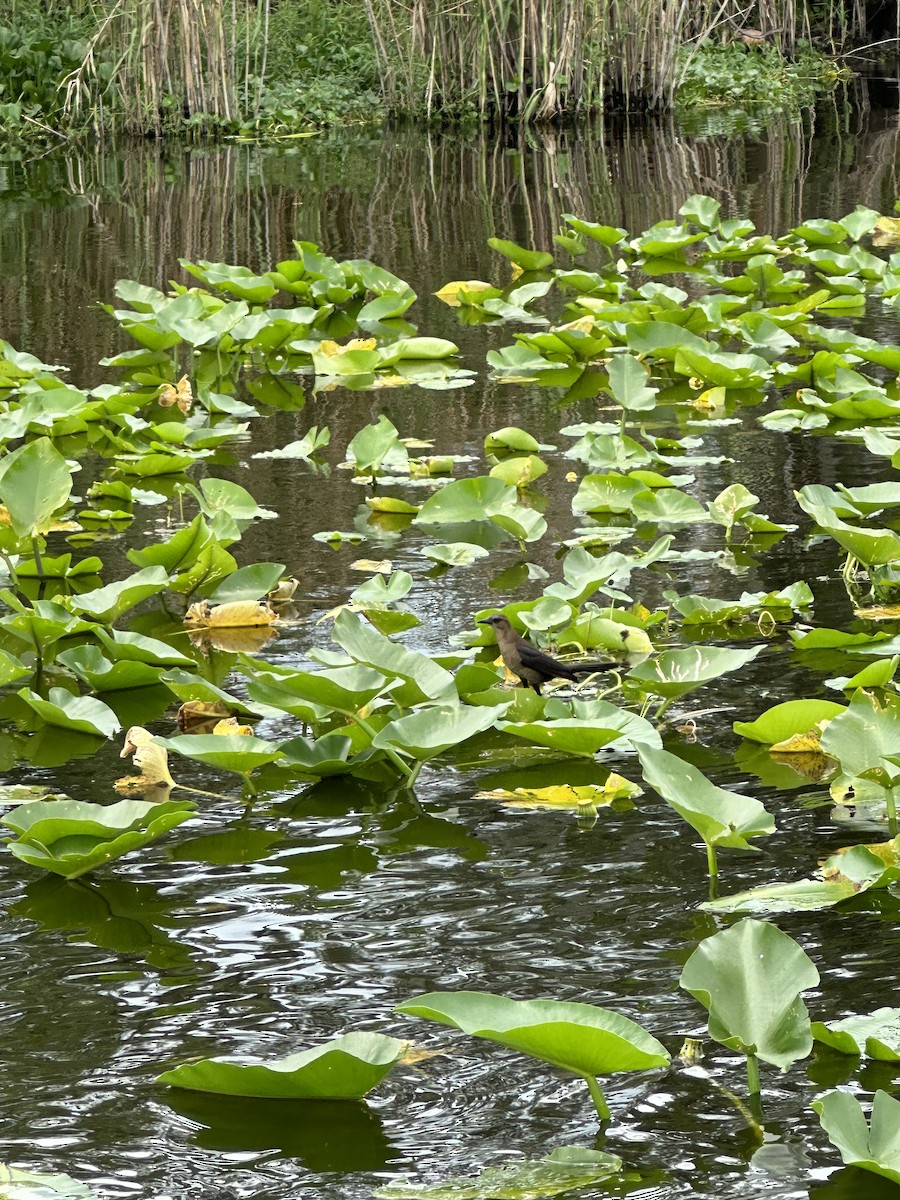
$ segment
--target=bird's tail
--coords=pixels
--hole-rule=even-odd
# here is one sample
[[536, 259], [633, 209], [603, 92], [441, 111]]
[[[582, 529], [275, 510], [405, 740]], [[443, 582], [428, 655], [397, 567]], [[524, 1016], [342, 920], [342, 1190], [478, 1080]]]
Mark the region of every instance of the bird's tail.
[[622, 664], [615, 662], [598, 662], [576, 663], [567, 663], [566, 665], [574, 672], [578, 674], [588, 674], [598, 672], [606, 672], [620, 669]]

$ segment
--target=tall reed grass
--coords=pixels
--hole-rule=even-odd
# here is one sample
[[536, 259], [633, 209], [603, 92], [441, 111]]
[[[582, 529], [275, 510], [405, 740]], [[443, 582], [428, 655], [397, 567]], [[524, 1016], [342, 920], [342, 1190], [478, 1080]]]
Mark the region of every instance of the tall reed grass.
[[748, 25], [791, 55], [799, 38], [817, 39], [832, 48], [852, 37], [866, 37], [865, 0], [823, 0], [814, 7], [802, 0], [572, 0], [550, 3], [546, 0], [365, 0], [388, 107], [400, 111], [479, 116], [505, 116], [544, 121], [630, 104], [652, 109], [670, 105], [687, 60], [708, 40], [734, 40]]

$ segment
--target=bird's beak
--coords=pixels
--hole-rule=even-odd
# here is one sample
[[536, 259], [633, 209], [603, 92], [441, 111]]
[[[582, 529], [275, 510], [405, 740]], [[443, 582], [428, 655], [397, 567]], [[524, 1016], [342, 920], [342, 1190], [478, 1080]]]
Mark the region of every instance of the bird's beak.
[[490, 625], [492, 621], [488, 620], [480, 620], [476, 623], [487, 625]]

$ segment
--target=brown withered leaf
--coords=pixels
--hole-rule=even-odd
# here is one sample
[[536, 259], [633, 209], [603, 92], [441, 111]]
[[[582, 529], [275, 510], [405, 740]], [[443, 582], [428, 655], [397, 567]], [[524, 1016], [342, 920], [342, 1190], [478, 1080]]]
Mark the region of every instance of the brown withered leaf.
[[176, 405], [182, 413], [186, 415], [190, 412], [193, 401], [192, 387], [188, 376], [184, 375], [175, 385], [168, 384], [163, 386], [157, 398], [158, 404], [162, 407], [169, 407]]
[[176, 718], [179, 730], [183, 732], [198, 731], [197, 726], [210, 726], [222, 719], [232, 716], [230, 709], [220, 701], [209, 702], [198, 700], [191, 700], [183, 703], [179, 709]]
[[406, 1050], [399, 1060], [400, 1064], [406, 1066], [414, 1065], [438, 1056], [443, 1056], [450, 1053], [448, 1050], [441, 1048], [431, 1050], [418, 1046], [409, 1043]]
[[189, 626], [206, 628], [229, 629], [272, 625], [277, 619], [277, 615], [269, 605], [254, 601], [242, 601], [213, 605], [208, 601], [204, 600], [192, 604], [185, 614], [184, 623]]
[[257, 653], [277, 637], [277, 628], [273, 625], [259, 625], [233, 628], [199, 627], [188, 629], [188, 637], [192, 644], [206, 653], [211, 648], [233, 653]]

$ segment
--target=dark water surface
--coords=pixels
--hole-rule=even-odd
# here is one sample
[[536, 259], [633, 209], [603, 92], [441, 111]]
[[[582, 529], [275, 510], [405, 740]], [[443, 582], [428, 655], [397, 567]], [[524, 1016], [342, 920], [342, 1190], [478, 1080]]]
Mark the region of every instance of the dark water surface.
[[[472, 798], [476, 788], [590, 780], [591, 765], [550, 763], [513, 748], [505, 759], [423, 771], [414, 796], [343, 779], [243, 806], [227, 780], [194, 779], [224, 792], [178, 833], [84, 882], [44, 880], [7, 855], [0, 870], [2, 1011], [0, 1161], [72, 1174], [106, 1196], [353, 1200], [405, 1169], [440, 1177], [546, 1153], [558, 1144], [595, 1145], [596, 1124], [584, 1085], [518, 1056], [391, 1013], [395, 1004], [421, 991], [462, 988], [602, 1003], [640, 1021], [676, 1055], [684, 1037], [705, 1031], [705, 1013], [676, 984], [683, 962], [717, 924], [695, 906], [706, 897], [705, 857], [691, 830], [652, 796], [583, 830], [569, 814], [520, 812]], [[409, 642], [436, 653], [487, 603], [537, 595], [542, 582], [496, 574], [519, 563], [516, 550], [494, 552], [488, 564], [430, 577], [419, 533], [374, 526], [348, 471], [322, 478], [298, 461], [251, 460], [250, 451], [283, 445], [319, 423], [332, 430], [327, 458], [335, 468], [355, 431], [385, 411], [403, 435], [433, 439], [437, 452], [474, 454], [481, 473], [484, 435], [512, 423], [559, 447], [541, 484], [550, 531], [528, 558], [558, 579], [557, 550], [574, 525], [561, 426], [596, 417], [596, 401], [561, 411], [556, 392], [487, 382], [484, 350], [511, 341], [510, 329], [466, 328], [431, 294], [450, 279], [504, 278], [506, 267], [484, 244], [494, 234], [549, 249], [564, 211], [638, 231], [669, 215], [693, 192], [707, 192], [776, 235], [807, 217], [840, 217], [860, 202], [891, 213], [898, 190], [900, 131], [897, 110], [835, 105], [751, 137], [686, 137], [667, 125], [620, 124], [589, 133], [502, 139], [368, 130], [291, 142], [286, 150], [250, 146], [191, 152], [150, 145], [0, 164], [0, 337], [48, 362], [66, 363], [80, 387], [107, 379], [97, 360], [126, 344], [99, 305], [122, 276], [161, 286], [180, 275], [179, 255], [267, 267], [292, 253], [291, 238], [311, 239], [335, 257], [371, 257], [410, 282], [421, 298], [410, 314], [421, 332], [456, 339], [478, 380], [460, 392], [321, 393], [299, 411], [264, 411], [228, 474], [281, 516], [245, 533], [237, 558], [282, 561], [302, 580], [301, 624], [266, 649], [268, 659], [303, 663], [309, 646], [328, 642], [327, 625], [314, 624], [365, 577], [350, 568], [355, 557], [389, 558], [417, 580], [410, 601], [424, 622]], [[890, 1183], [840, 1166], [808, 1104], [818, 1090], [845, 1081], [862, 1096], [898, 1083], [888, 1065], [817, 1056], [781, 1075], [763, 1064], [767, 1143], [759, 1148], [721, 1086], [744, 1093], [743, 1061], [707, 1040], [704, 1076], [684, 1067], [608, 1080], [613, 1122], [602, 1144], [644, 1175], [636, 1194], [657, 1200], [693, 1195], [872, 1200], [900, 1194]], [[854, 619], [828, 544], [806, 549], [792, 491], [808, 482], [869, 482], [874, 459], [838, 438], [768, 435], [749, 409], [728, 425], [691, 415], [707, 451], [729, 460], [703, 469], [689, 491], [705, 502], [734, 480], [761, 496], [760, 510], [801, 529], [754, 562], [681, 564], [670, 577], [641, 575], [632, 592], [651, 606], [666, 586], [722, 598], [808, 579], [816, 594], [816, 621], [846, 629]], [[695, 734], [671, 731], [666, 742], [717, 782], [760, 797], [777, 819], [758, 855], [721, 854], [723, 891], [802, 876], [850, 837], [825, 804], [828, 791], [783, 771], [757, 777], [736, 761], [731, 725], [784, 699], [823, 694], [824, 673], [798, 667], [780, 634], [748, 670], [684, 698], [672, 725], [695, 713]], [[254, 1103], [166, 1092], [152, 1083], [158, 1071], [195, 1055], [242, 1053], [279, 1058], [353, 1027], [405, 1035], [447, 1054], [396, 1070], [365, 1105]], [[781, 916], [777, 922], [811, 954], [823, 979], [807, 1001], [814, 1016], [832, 1018], [897, 1002], [898, 904], [883, 893], [852, 911]], [[85, 800], [109, 801], [122, 766], [112, 743], [93, 757], [67, 761], [49, 745], [38, 768], [10, 766], [8, 781], [38, 780]], [[363, 545], [334, 551], [310, 539], [317, 530], [354, 528], [367, 532]], [[679, 546], [721, 549], [721, 530], [703, 526], [679, 532]], [[899, 343], [897, 321], [875, 310], [854, 328]], [[415, 499], [423, 494], [401, 484], [378, 489]], [[674, 429], [686, 430], [684, 413], [667, 410]], [[616, 767], [635, 777], [635, 761], [622, 756]]]

